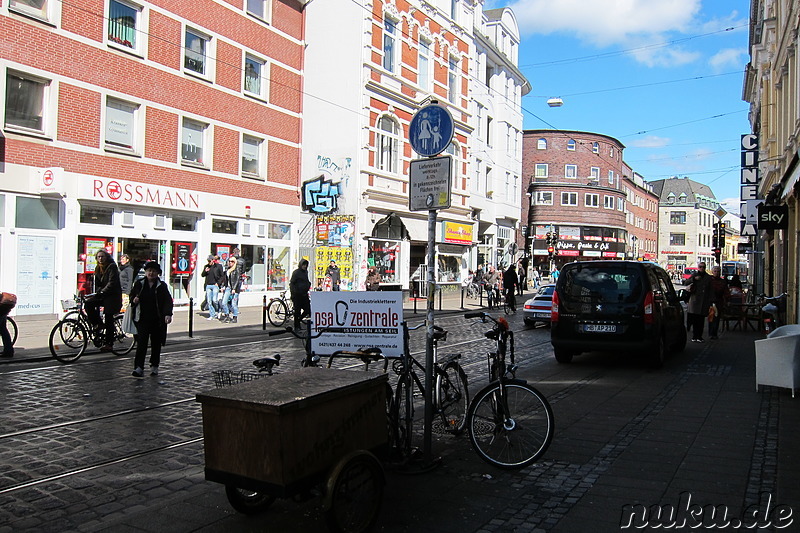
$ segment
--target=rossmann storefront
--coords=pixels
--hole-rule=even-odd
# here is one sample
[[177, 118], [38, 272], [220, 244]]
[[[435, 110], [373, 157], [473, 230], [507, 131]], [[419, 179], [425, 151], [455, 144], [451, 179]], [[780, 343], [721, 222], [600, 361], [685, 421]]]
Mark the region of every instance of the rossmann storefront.
[[[204, 297], [203, 279], [199, 274], [209, 254], [218, 254], [223, 262], [237, 248], [247, 264], [239, 306], [260, 305], [265, 293], [286, 289], [296, 251], [293, 222], [299, 218], [299, 208], [177, 188], [157, 186], [119, 179], [109, 179], [63, 172], [60, 168], [34, 171], [39, 187], [37, 194], [8, 195], [6, 199], [7, 220], [12, 216], [16, 224], [3, 241], [4, 251], [11, 251], [18, 260], [12, 265], [7, 255], [2, 262], [3, 268], [15, 268], [13, 276], [3, 275], [4, 284], [21, 296], [18, 314], [47, 314], [60, 312], [60, 301], [81, 293], [92, 292], [96, 251], [106, 249], [118, 262], [122, 254], [128, 255], [136, 273], [148, 259], [160, 262], [177, 305], [186, 305], [193, 296], [197, 306]], [[16, 222], [22, 220], [24, 226], [37, 226], [36, 218], [51, 221], [43, 227], [31, 228], [19, 227]]]

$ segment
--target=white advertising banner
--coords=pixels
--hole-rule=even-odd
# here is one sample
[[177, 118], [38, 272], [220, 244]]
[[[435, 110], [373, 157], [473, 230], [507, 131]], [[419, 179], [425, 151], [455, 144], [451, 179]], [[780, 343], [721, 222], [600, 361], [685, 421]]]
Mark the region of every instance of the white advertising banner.
[[379, 348], [386, 357], [400, 357], [403, 353], [403, 320], [402, 291], [363, 291], [359, 292], [341, 291], [313, 291], [311, 295], [311, 316], [315, 333], [322, 329], [326, 329], [325, 333], [311, 341], [313, 351], [320, 356], [329, 355], [338, 350], [357, 350], [361, 348]]
[[15, 312], [19, 315], [50, 314], [55, 312], [53, 303], [55, 290], [54, 274], [55, 262], [55, 237], [47, 236], [33, 236], [19, 235], [18, 243], [17, 280], [18, 302]]

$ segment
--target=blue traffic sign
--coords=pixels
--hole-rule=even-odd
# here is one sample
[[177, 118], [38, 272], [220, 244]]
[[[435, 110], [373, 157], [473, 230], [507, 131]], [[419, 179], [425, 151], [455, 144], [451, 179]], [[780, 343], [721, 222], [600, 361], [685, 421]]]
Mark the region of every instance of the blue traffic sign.
[[427, 157], [437, 156], [445, 150], [451, 142], [454, 134], [454, 121], [449, 111], [444, 107], [438, 104], [430, 104], [420, 109], [412, 118], [409, 129], [409, 141], [415, 151], [422, 156]]

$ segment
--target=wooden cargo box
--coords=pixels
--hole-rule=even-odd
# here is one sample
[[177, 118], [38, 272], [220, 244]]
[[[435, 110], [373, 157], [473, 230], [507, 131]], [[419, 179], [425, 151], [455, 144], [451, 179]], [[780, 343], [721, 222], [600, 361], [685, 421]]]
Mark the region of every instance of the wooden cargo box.
[[198, 394], [196, 398], [202, 405], [206, 479], [250, 489], [268, 491], [277, 496], [290, 496], [326, 472], [348, 453], [354, 450], [374, 450], [387, 444], [386, 392], [387, 374], [316, 368], [305, 368]]

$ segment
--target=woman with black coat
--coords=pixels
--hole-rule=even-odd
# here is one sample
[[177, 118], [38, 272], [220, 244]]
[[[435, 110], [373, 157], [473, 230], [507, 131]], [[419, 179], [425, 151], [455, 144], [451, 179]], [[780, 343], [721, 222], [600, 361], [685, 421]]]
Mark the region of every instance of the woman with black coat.
[[133, 376], [139, 378], [143, 377], [144, 373], [143, 369], [145, 357], [149, 342], [151, 346], [151, 355], [150, 360], [151, 376], [158, 376], [161, 348], [166, 341], [167, 325], [171, 323], [173, 312], [173, 299], [166, 284], [159, 277], [162, 271], [158, 263], [149, 262], [143, 266], [145, 273], [145, 278], [135, 282], [130, 295], [130, 301], [134, 308], [134, 322], [137, 328], [137, 347], [135, 356]]

